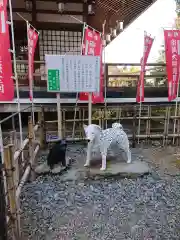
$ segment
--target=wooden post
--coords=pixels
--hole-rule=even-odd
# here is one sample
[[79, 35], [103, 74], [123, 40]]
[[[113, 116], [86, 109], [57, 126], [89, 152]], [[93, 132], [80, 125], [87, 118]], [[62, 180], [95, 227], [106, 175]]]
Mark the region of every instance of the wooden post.
[[43, 149], [45, 148], [46, 140], [46, 135], [45, 124], [44, 113], [44, 109], [42, 106], [41, 110], [42, 111], [37, 114], [39, 114], [38, 117], [39, 118], [38, 121], [40, 121], [40, 140], [41, 148]]
[[[34, 134], [33, 125], [32, 118], [33, 117], [29, 116], [28, 121], [28, 131], [29, 147], [29, 162], [31, 166], [31, 169], [33, 169], [34, 165], [34, 153], [33, 144]], [[31, 171], [31, 180], [33, 180], [35, 176], [34, 175], [34, 171]]]
[[13, 147], [11, 146], [13, 145], [9, 145], [4, 147], [4, 160], [6, 176], [7, 184], [7, 190], [9, 201], [10, 211], [11, 215], [11, 219], [10, 219], [12, 223], [12, 236], [13, 240], [19, 239], [18, 238], [19, 233], [18, 235], [17, 221], [17, 217], [16, 212], [17, 214], [16, 203], [16, 196], [15, 191], [16, 191], [14, 183], [14, 177], [13, 179], [14, 173], [13, 174], [14, 169], [12, 163], [13, 156], [12, 158], [13, 153], [12, 155], [10, 152], [10, 146]]
[[[19, 174], [19, 164], [18, 166], [18, 162], [17, 160], [15, 164], [14, 157], [14, 147], [11, 143], [9, 146], [9, 150], [10, 160], [12, 168], [12, 181], [14, 186], [13, 190], [14, 189], [15, 200], [16, 204], [16, 230], [18, 238], [18, 240], [21, 235], [20, 226], [20, 200], [16, 198], [16, 190], [18, 186], [19, 180], [19, 175], [18, 176], [16, 175]], [[17, 181], [17, 177], [18, 177], [18, 182]], [[16, 169], [17, 167], [18, 169]]]
[[135, 148], [136, 146], [136, 116], [137, 118], [136, 113], [136, 106], [134, 106], [133, 113], [133, 132], [132, 136], [133, 134], [132, 141], [132, 147]]
[[14, 145], [14, 149], [16, 152], [18, 145], [17, 138], [17, 134], [16, 130], [14, 130], [10, 132], [10, 144], [13, 144]]
[[1, 153], [0, 155], [0, 239], [5, 240], [7, 240], [8, 239], [7, 234], [7, 228], [6, 211], [6, 202], [5, 195], [4, 182], [3, 173]]
[[172, 106], [168, 107], [168, 113], [167, 118], [167, 122], [166, 135], [166, 146], [168, 144], [169, 136], [168, 137], [169, 133], [169, 127], [170, 119], [171, 111], [171, 107]]
[[165, 117], [164, 129], [163, 138], [163, 148], [165, 146], [166, 140], [167, 130], [167, 126], [168, 112], [168, 107], [166, 108]]

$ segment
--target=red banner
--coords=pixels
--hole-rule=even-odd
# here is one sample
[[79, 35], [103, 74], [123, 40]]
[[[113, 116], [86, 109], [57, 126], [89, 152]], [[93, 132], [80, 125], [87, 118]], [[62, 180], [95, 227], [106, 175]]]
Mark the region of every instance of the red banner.
[[166, 65], [166, 68], [168, 80], [168, 100], [171, 101], [175, 99], [176, 99], [177, 95], [179, 79], [179, 74], [180, 54], [180, 31], [178, 30], [164, 30], [165, 44]]
[[10, 47], [9, 28], [9, 27], [7, 23], [8, 18], [7, 15], [7, 0], [1, 0], [0, 3], [0, 101], [12, 101], [14, 98], [14, 84], [12, 76], [13, 76], [11, 58]]
[[136, 102], [143, 102], [144, 100], [144, 81], [145, 69], [147, 62], [148, 57], [153, 43], [154, 39], [149, 36], [145, 35], [144, 38], [144, 49], [143, 56], [141, 60], [141, 69], [140, 76], [137, 87]]
[[[103, 77], [102, 58], [102, 41], [100, 33], [98, 33], [88, 28], [86, 28], [84, 33], [84, 37], [83, 50], [82, 54], [85, 55], [101, 56], [100, 75], [100, 89], [99, 93], [93, 93], [92, 96], [92, 103], [96, 104], [97, 103], [102, 103], [104, 102], [103, 91]], [[79, 100], [83, 101], [87, 101], [88, 99], [88, 93], [80, 93], [79, 98]]]
[[34, 28], [32, 29], [30, 25], [28, 24], [27, 25], [28, 44], [28, 68], [29, 84], [29, 97], [32, 102], [33, 96], [33, 81], [34, 65], [34, 55], [38, 39], [38, 34]]

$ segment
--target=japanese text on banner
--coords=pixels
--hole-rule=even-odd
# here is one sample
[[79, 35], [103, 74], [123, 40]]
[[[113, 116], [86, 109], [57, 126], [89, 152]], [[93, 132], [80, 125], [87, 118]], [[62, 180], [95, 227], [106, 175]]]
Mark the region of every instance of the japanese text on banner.
[[177, 95], [179, 80], [179, 74], [180, 54], [180, 31], [178, 30], [164, 30], [165, 44], [166, 65], [166, 66], [168, 81], [168, 100], [171, 101], [175, 99], [176, 99]]
[[11, 60], [11, 55], [9, 50], [10, 48], [9, 28], [7, 22], [8, 19], [7, 14], [7, 0], [1, 0], [0, 3], [0, 51], [0, 101], [12, 101], [14, 98], [14, 84], [12, 76], [13, 76]]
[[143, 102], [144, 100], [144, 81], [145, 69], [147, 62], [148, 57], [153, 43], [154, 39], [149, 36], [145, 35], [144, 38], [144, 49], [143, 56], [141, 60], [141, 70], [139, 79], [137, 87], [136, 102]]
[[34, 30], [36, 29], [32, 29], [28, 23], [27, 26], [28, 42], [28, 68], [29, 84], [29, 89], [30, 87], [29, 96], [29, 97], [32, 102], [33, 94], [33, 80], [34, 64], [34, 55], [38, 39], [38, 33]]
[[[100, 75], [100, 91], [97, 93], [93, 93], [92, 96], [92, 103], [102, 103], [104, 102], [103, 91], [103, 77], [102, 58], [102, 41], [100, 33], [95, 32], [95, 31], [88, 28], [86, 28], [85, 31], [84, 35], [83, 50], [83, 55], [90, 55], [97, 56], [101, 56]], [[79, 98], [82, 101], [87, 101], [88, 99], [88, 93], [80, 93]]]

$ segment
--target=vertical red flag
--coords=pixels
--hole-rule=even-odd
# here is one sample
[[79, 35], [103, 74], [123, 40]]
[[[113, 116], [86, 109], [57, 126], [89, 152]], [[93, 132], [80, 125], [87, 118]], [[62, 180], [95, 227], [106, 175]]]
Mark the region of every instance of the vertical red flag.
[[30, 24], [27, 23], [28, 46], [28, 69], [29, 85], [29, 97], [32, 102], [33, 98], [33, 81], [34, 65], [34, 55], [38, 39], [38, 35], [37, 31], [33, 28], [31, 28]]
[[7, 23], [8, 18], [7, 15], [7, 0], [0, 0], [0, 101], [12, 101], [14, 98], [14, 84], [12, 76], [13, 76], [11, 59], [10, 46], [9, 27]]
[[[84, 35], [83, 49], [82, 54], [85, 55], [101, 56], [100, 75], [100, 89], [99, 93], [93, 93], [92, 96], [92, 103], [102, 103], [104, 102], [103, 91], [103, 77], [102, 58], [102, 41], [100, 33], [96, 32], [97, 31], [92, 30], [87, 27], [85, 30]], [[88, 100], [88, 93], [80, 93], [79, 98], [79, 100], [84, 101]]]
[[179, 80], [179, 74], [180, 54], [180, 30], [164, 30], [165, 46], [166, 64], [166, 68], [168, 80], [168, 100], [171, 101], [175, 99], [176, 99], [177, 95]]
[[137, 87], [136, 102], [143, 102], [144, 100], [144, 81], [145, 69], [147, 62], [148, 57], [153, 43], [154, 39], [149, 36], [148, 37], [145, 33], [144, 40], [144, 48], [143, 57], [141, 59], [141, 70], [139, 79]]

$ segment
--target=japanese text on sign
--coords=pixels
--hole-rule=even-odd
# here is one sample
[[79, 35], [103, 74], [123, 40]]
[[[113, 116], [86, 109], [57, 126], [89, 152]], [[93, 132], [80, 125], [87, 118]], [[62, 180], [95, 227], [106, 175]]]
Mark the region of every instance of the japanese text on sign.
[[[48, 71], [48, 91], [65, 92], [92, 92], [99, 91], [99, 85], [100, 63], [100, 59], [99, 57], [91, 56], [77, 56], [73, 55], [73, 56], [68, 55], [64, 56], [58, 55], [45, 55], [47, 71]], [[52, 74], [49, 75], [51, 69], [51, 71], [59, 71], [59, 78], [58, 80], [56, 75], [56, 85], [57, 87], [57, 81], [59, 85], [60, 86], [55, 88], [51, 82], [53, 81]]]

